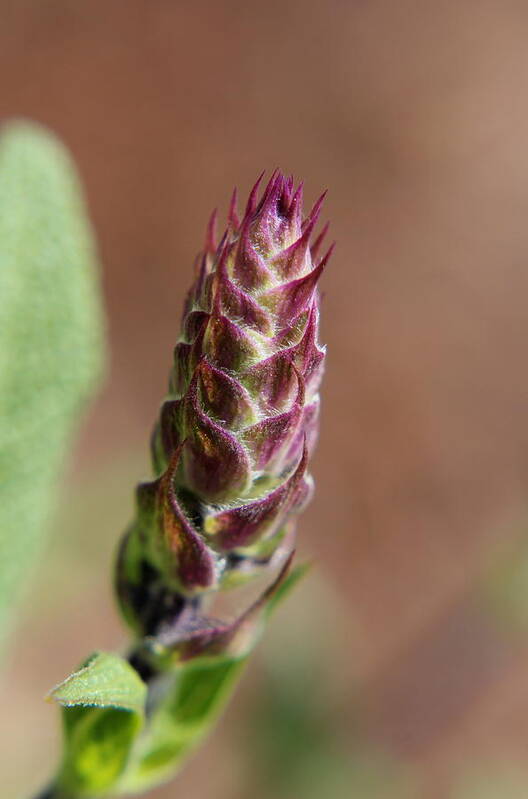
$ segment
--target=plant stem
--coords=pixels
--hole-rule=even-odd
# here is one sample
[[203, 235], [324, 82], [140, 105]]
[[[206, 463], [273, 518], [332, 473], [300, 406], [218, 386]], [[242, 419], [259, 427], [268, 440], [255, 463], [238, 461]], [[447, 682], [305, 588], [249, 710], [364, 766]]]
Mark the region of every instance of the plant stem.
[[51, 784], [42, 790], [33, 797], [33, 799], [77, 799], [73, 795], [67, 794], [57, 788], [56, 784]]
[[49, 786], [37, 794], [33, 799], [55, 799], [55, 790], [53, 786]]

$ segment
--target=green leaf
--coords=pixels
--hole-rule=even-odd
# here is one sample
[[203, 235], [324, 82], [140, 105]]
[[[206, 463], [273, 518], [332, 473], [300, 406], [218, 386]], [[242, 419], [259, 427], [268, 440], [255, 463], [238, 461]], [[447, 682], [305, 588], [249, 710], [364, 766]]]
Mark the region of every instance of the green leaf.
[[116, 783], [126, 767], [136, 737], [140, 727], [138, 718], [128, 712], [111, 709], [75, 708], [74, 719], [64, 726], [70, 734], [61, 771], [57, 780], [57, 791], [59, 796], [91, 797], [102, 796], [113, 793]]
[[146, 696], [146, 686], [132, 666], [122, 658], [114, 654], [96, 653], [88, 659], [84, 665], [52, 690], [49, 696], [64, 707], [70, 707], [78, 705], [116, 708], [142, 714]]
[[4, 635], [7, 622], [20, 597], [22, 586], [27, 586], [42, 547], [42, 540], [56, 504], [58, 479], [79, 416], [100, 378], [103, 361], [102, 319], [94, 243], [75, 169], [67, 151], [52, 135], [39, 126], [18, 121], [5, 127], [0, 137], [0, 636]]
[[[138, 740], [130, 765], [119, 784], [119, 788], [124, 791], [146, 790], [168, 779], [176, 773], [187, 757], [212, 729], [232, 695], [261, 631], [261, 623], [257, 623], [243, 655], [235, 656], [226, 653], [212, 656], [201, 656], [173, 667], [171, 671], [154, 690], [161, 698], [157, 702], [142, 735]], [[278, 579], [261, 607], [261, 622], [265, 621], [276, 609], [306, 572], [308, 567], [302, 564], [283, 579]]]
[[[98, 797], [146, 790], [172, 777], [212, 728], [232, 695], [251, 653], [259, 638], [264, 622], [307, 570], [303, 565], [287, 575], [291, 557], [274, 581], [242, 618], [251, 619], [250, 628], [243, 637], [245, 646], [235, 654], [230, 650], [230, 638], [226, 638], [226, 648], [214, 654], [203, 654], [182, 662], [161, 658], [157, 667], [167, 666], [146, 686], [128, 662], [115, 655], [100, 653], [93, 656], [77, 671], [52, 690], [50, 697], [62, 705], [65, 741], [63, 762], [55, 785], [57, 796]], [[159, 643], [151, 652], [147, 638], [138, 644], [138, 650], [156, 657]]]
[[164, 698], [151, 718], [143, 736], [138, 740], [133, 761], [119, 784], [119, 789], [123, 791], [141, 791], [154, 786], [172, 777], [185, 759], [197, 746], [212, 728], [231, 696], [248, 658], [235, 658], [220, 656], [198, 658], [179, 666], [171, 676]]
[[64, 744], [63, 762], [57, 781], [58, 791], [79, 796], [103, 795], [114, 789], [117, 781], [127, 766], [135, 740], [143, 724], [147, 687], [127, 661], [114, 654], [96, 653], [80, 668], [52, 691], [50, 696], [63, 706]]

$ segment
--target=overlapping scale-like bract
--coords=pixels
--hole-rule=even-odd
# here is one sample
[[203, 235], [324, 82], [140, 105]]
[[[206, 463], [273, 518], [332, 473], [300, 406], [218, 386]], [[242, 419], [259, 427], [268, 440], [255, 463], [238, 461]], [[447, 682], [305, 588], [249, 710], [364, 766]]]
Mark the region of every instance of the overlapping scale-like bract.
[[316, 440], [320, 384], [325, 353], [318, 343], [318, 281], [331, 252], [318, 259], [317, 254], [326, 230], [313, 242], [313, 234], [323, 198], [318, 201], [306, 219], [302, 219], [302, 187], [294, 188], [293, 179], [274, 174], [258, 200], [259, 180], [252, 190], [242, 220], [237, 217], [235, 193], [230, 207], [228, 227], [220, 242], [216, 244], [214, 215], [208, 228], [205, 249], [198, 261], [196, 278], [184, 306], [180, 341], [176, 345], [168, 393], [151, 441], [156, 479], [138, 488], [138, 516], [122, 548], [118, 578], [118, 591], [131, 616], [161, 589], [169, 596], [196, 597], [224, 583], [238, 569], [269, 560], [292, 519], [310, 498], [311, 481], [306, 468]]

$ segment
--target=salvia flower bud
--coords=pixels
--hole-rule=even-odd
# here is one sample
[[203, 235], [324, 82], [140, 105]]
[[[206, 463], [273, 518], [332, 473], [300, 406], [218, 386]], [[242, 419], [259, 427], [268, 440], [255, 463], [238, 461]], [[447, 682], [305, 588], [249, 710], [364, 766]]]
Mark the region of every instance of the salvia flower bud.
[[181, 608], [270, 560], [286, 534], [292, 535], [292, 519], [308, 502], [313, 486], [307, 468], [317, 435], [320, 384], [324, 363], [324, 351], [318, 343], [319, 299], [317, 285], [332, 250], [317, 258], [326, 229], [314, 240], [313, 236], [323, 198], [319, 199], [306, 218], [302, 218], [302, 185], [295, 189], [293, 179], [276, 172], [258, 198], [260, 179], [251, 191], [242, 220], [237, 216], [235, 192], [229, 209], [228, 227], [218, 244], [215, 240], [215, 214], [208, 227], [204, 251], [198, 259], [195, 279], [185, 303], [180, 338], [176, 346], [169, 387], [151, 442], [155, 479], [137, 488], [137, 518], [123, 544], [118, 567], [118, 592], [128, 618], [144, 632], [151, 633], [164, 613], [177, 615]]

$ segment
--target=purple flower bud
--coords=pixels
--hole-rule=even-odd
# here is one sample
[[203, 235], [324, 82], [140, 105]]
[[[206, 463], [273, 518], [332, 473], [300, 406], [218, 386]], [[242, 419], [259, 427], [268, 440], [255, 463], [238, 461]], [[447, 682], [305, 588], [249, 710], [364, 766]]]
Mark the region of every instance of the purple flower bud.
[[311, 243], [323, 200], [321, 196], [306, 218], [302, 220], [302, 185], [294, 190], [293, 179], [276, 172], [258, 199], [259, 179], [250, 194], [242, 221], [238, 217], [235, 192], [230, 206], [227, 230], [217, 245], [215, 238], [215, 213], [208, 226], [204, 250], [197, 262], [196, 276], [185, 303], [180, 339], [176, 345], [169, 391], [153, 435], [152, 450], [156, 479], [138, 489], [138, 517], [124, 544], [118, 569], [118, 591], [130, 617], [138, 614], [137, 584], [147, 562], [153, 582], [148, 592], [151, 597], [162, 589], [193, 598], [221, 585], [238, 563], [270, 558], [288, 521], [308, 502], [312, 483], [306, 468], [317, 437], [318, 393], [324, 365], [324, 351], [318, 344], [319, 302], [317, 284], [332, 251], [317, 259], [326, 229]]

